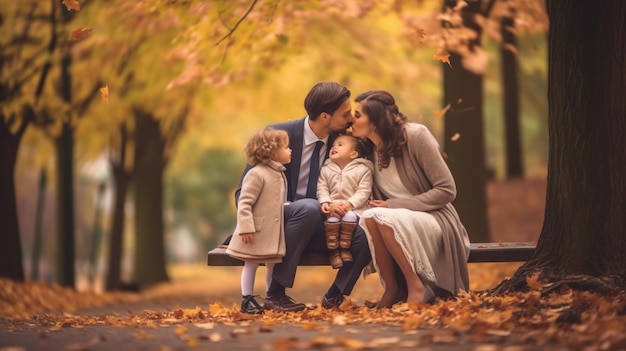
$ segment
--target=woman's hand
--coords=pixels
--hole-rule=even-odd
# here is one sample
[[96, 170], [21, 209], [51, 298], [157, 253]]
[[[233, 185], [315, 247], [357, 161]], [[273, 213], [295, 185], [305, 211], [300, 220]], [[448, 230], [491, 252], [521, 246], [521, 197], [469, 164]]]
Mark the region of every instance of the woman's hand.
[[388, 207], [387, 202], [386, 200], [370, 200], [366, 203], [371, 207]]
[[254, 233], [241, 233], [239, 234], [242, 239], [243, 243], [248, 244], [253, 242], [253, 237]]

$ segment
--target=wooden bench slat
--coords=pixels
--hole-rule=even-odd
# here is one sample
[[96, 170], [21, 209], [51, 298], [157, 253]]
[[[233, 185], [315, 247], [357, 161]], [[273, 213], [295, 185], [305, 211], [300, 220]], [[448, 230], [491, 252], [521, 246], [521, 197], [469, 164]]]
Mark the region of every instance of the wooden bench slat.
[[[526, 261], [531, 258], [535, 250], [536, 244], [532, 242], [505, 242], [501, 243], [470, 243], [470, 254], [467, 263], [496, 262], [521, 262]], [[225, 247], [218, 247], [208, 252], [207, 263], [210, 266], [239, 266], [243, 265], [243, 261], [233, 258], [226, 254]], [[304, 266], [318, 266], [329, 265], [328, 257], [326, 252], [304, 252], [301, 258], [299, 265]]]

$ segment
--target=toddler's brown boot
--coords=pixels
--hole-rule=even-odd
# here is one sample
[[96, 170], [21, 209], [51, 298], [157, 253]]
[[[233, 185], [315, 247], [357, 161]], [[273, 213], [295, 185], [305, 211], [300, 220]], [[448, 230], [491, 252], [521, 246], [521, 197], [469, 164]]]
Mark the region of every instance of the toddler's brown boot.
[[341, 224], [339, 237], [340, 256], [343, 261], [353, 261], [353, 257], [350, 251], [351, 243], [354, 230], [356, 226], [356, 222], [350, 222], [342, 221]]
[[331, 266], [335, 269], [339, 268], [343, 266], [343, 261], [340, 254], [339, 249], [339, 232], [341, 224], [340, 222], [325, 222], [326, 236], [326, 244], [328, 249], [330, 250], [329, 255], [329, 259]]

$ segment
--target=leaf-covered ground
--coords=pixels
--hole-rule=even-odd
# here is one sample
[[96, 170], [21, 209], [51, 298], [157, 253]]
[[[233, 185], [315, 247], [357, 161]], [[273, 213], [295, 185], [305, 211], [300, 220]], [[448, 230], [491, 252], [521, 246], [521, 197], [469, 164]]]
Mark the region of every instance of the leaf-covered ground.
[[[319, 297], [332, 275], [328, 267], [311, 267], [298, 273], [307, 277], [298, 289], [290, 290], [291, 295], [308, 303], [310, 308], [303, 312], [289, 313], [266, 312], [263, 316], [246, 315], [238, 312], [238, 268], [192, 267], [178, 267], [172, 282], [138, 293], [108, 293], [78, 292], [72, 289], [32, 282], [20, 284], [0, 279], [0, 324], [3, 329], [18, 331], [28, 328], [43, 328], [47, 333], [66, 329], [105, 325], [123, 328], [134, 328], [133, 337], [138, 341], [149, 337], [149, 330], [172, 327], [177, 337], [191, 347], [204, 343], [220, 343], [241, 334], [269, 333], [273, 349], [319, 348], [339, 346], [350, 349], [401, 347], [410, 347], [415, 338], [402, 337], [420, 331], [431, 331], [422, 335], [419, 342], [453, 345], [470, 340], [475, 343], [503, 344], [528, 345], [596, 350], [626, 349], [626, 294], [607, 297], [588, 292], [578, 292], [566, 289], [542, 297], [540, 291], [541, 285], [529, 278], [532, 291], [504, 296], [490, 296], [482, 290], [493, 286], [516, 269], [517, 264], [498, 263], [494, 264], [471, 264], [472, 290], [451, 301], [438, 301], [430, 305], [397, 305], [390, 309], [376, 310], [366, 306], [381, 293], [376, 275], [360, 281], [353, 295], [336, 310], [325, 310], [319, 306]], [[396, 336], [376, 338], [372, 331], [367, 343], [349, 332], [350, 328], [390, 326], [400, 331]], [[278, 337], [271, 339], [272, 330], [281, 325], [294, 326], [303, 331], [316, 331], [318, 336], [308, 339], [305, 344], [297, 338]], [[330, 336], [329, 328], [345, 328], [347, 332], [341, 336]], [[203, 333], [191, 333], [190, 328], [203, 329]], [[227, 332], [219, 326], [230, 326]]]

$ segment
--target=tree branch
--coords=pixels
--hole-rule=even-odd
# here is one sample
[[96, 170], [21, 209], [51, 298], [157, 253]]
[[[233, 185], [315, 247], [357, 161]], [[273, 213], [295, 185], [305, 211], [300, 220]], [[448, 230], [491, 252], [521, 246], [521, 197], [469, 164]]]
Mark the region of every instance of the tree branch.
[[249, 14], [252, 10], [258, 1], [259, 0], [253, 0], [253, 1], [248, 9], [245, 14], [241, 17], [230, 31], [215, 44], [215, 46], [219, 45], [222, 41], [231, 36], [237, 28]]
[[102, 82], [98, 80], [94, 84], [94, 85], [91, 90], [76, 106], [76, 108], [78, 116], [79, 116], [83, 115], [89, 105], [92, 101], [94, 97], [96, 97], [102, 85]]

